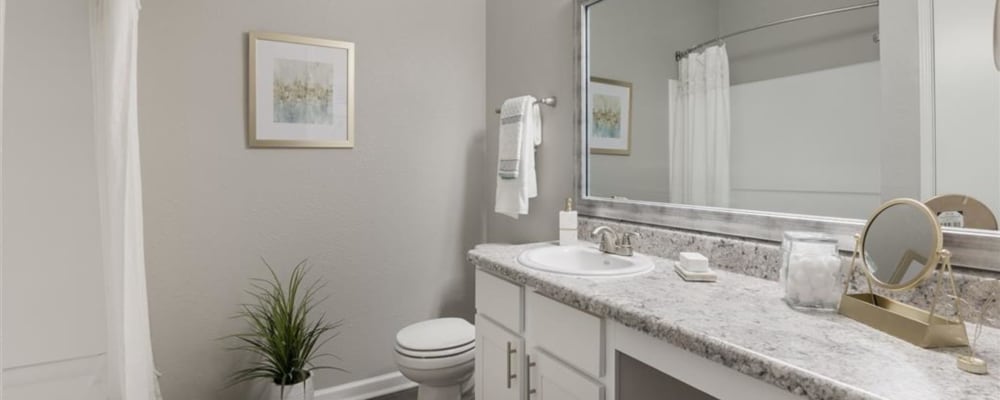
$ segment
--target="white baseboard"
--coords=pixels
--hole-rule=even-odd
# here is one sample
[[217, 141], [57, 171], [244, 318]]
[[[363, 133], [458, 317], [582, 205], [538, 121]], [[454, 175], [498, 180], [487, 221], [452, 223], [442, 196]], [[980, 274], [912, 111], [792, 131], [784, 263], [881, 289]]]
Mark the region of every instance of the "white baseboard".
[[405, 378], [399, 371], [378, 376], [315, 391], [315, 400], [366, 400], [381, 396], [398, 392], [416, 387], [416, 383]]
[[7, 400], [34, 400], [38, 399], [55, 400], [92, 400], [107, 399], [107, 395], [104, 381], [105, 363], [104, 354], [97, 354], [75, 358], [7, 368], [2, 371], [4, 380], [0, 398]]

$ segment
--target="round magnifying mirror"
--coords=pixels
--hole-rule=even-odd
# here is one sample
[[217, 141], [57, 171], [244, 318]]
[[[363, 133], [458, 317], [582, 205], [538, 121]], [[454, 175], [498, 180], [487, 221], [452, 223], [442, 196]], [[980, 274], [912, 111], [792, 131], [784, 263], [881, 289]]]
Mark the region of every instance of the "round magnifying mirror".
[[933, 212], [924, 204], [912, 199], [896, 199], [886, 203], [876, 211], [868, 221], [861, 238], [861, 249], [868, 274], [880, 287], [896, 290], [910, 289], [920, 283], [938, 264], [943, 240], [940, 226]]

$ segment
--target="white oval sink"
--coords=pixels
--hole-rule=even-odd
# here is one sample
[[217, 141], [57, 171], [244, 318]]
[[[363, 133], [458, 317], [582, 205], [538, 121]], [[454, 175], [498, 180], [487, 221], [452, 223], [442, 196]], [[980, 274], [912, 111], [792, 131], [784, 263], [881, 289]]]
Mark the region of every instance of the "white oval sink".
[[519, 255], [517, 261], [526, 267], [547, 272], [578, 276], [615, 276], [634, 275], [651, 271], [654, 267], [654, 263], [650, 258], [637, 253], [632, 256], [621, 256], [608, 254], [600, 252], [595, 245], [580, 244], [582, 245], [567, 246], [547, 245], [526, 250]]

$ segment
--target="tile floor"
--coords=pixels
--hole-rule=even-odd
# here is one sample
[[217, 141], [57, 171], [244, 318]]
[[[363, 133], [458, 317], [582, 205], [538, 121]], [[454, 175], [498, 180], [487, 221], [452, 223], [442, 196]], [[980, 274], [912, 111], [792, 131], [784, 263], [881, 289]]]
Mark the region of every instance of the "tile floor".
[[417, 400], [417, 388], [412, 389], [408, 390], [376, 398], [371, 400]]

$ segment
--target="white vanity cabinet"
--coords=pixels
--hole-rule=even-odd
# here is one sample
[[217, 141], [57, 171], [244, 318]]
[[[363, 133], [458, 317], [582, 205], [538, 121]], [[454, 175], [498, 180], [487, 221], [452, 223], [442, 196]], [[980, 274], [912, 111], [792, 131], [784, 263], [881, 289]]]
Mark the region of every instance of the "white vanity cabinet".
[[484, 400], [604, 400], [604, 389], [601, 379], [604, 369], [603, 326], [602, 319], [544, 297], [528, 289], [481, 271], [476, 272], [476, 324], [477, 334], [475, 383], [476, 399]]
[[[477, 400], [610, 400], [663, 399], [674, 400], [700, 398], [728, 400], [794, 400], [802, 397], [614, 321], [593, 315], [539, 294], [532, 288], [513, 283], [478, 269], [476, 275], [476, 354], [475, 391]], [[651, 377], [649, 381], [626, 380], [628, 387], [618, 387], [618, 355], [627, 356], [663, 374], [662, 379]]]

